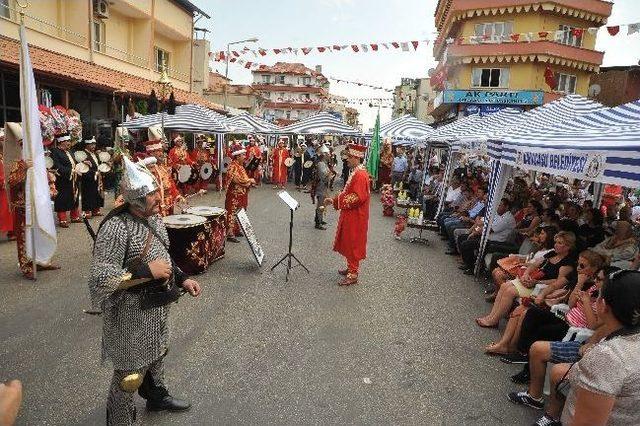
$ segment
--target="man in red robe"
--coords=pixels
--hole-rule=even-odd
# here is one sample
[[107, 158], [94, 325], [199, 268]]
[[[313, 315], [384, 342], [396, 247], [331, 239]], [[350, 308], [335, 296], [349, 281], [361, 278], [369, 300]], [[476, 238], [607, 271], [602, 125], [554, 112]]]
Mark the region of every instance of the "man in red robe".
[[256, 184], [260, 184], [262, 170], [261, 166], [262, 160], [262, 151], [259, 146], [257, 138], [253, 135], [248, 135], [248, 143], [246, 155], [246, 169], [249, 176], [255, 180], [256, 180]]
[[[168, 157], [168, 163], [177, 175], [181, 167], [185, 166], [189, 167], [193, 167], [194, 163], [189, 154], [182, 137], [178, 135], [173, 139], [174, 146], [169, 150]], [[178, 188], [182, 195], [188, 195], [196, 192], [193, 184], [186, 182], [177, 182]]]
[[272, 181], [275, 190], [277, 187], [284, 188], [286, 184], [287, 180], [288, 169], [285, 164], [285, 160], [289, 157], [289, 152], [285, 147], [283, 139], [279, 139], [276, 149], [274, 149], [272, 156]]
[[205, 163], [211, 164], [212, 159], [208, 143], [204, 137], [197, 139], [195, 148], [191, 151], [190, 156], [198, 172], [198, 176], [197, 181], [194, 185], [195, 189], [199, 191], [207, 191], [209, 185], [210, 179], [204, 180], [199, 174], [202, 167]]
[[255, 185], [255, 180], [249, 177], [243, 165], [244, 164], [246, 151], [245, 149], [240, 149], [232, 153], [233, 160], [227, 170], [227, 181], [225, 202], [225, 206], [227, 218], [227, 240], [236, 243], [240, 241], [236, 238], [242, 235], [238, 224], [235, 217], [235, 213], [242, 208], [246, 209], [248, 206], [248, 195], [250, 187]]
[[347, 148], [347, 161], [351, 172], [343, 190], [337, 197], [325, 199], [324, 204], [327, 206], [331, 205], [340, 212], [333, 249], [344, 256], [347, 262], [347, 269], [338, 272], [345, 277], [339, 284], [345, 286], [357, 284], [360, 261], [366, 258], [366, 248], [368, 228], [370, 193], [370, 177], [366, 169], [361, 163], [367, 147], [361, 145], [349, 144]]
[[173, 215], [175, 203], [185, 199], [178, 190], [177, 186], [172, 176], [170, 167], [166, 165], [163, 149], [163, 145], [161, 140], [152, 140], [145, 142], [145, 150], [147, 155], [155, 157], [157, 162], [148, 166], [148, 168], [155, 178], [159, 190], [161, 202], [160, 209], [161, 216]]

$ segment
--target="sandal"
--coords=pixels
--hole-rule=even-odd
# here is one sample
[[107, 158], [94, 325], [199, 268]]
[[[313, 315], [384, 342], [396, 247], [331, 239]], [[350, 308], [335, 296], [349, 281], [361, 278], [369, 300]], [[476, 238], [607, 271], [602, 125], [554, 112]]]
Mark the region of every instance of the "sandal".
[[485, 347], [484, 352], [486, 355], [491, 356], [502, 356], [510, 354], [507, 352], [502, 352], [489, 349], [490, 346], [496, 345], [496, 342], [491, 342], [490, 344]]
[[484, 323], [482, 318], [476, 318], [475, 321], [477, 325], [483, 328], [498, 328], [498, 324], [496, 324], [492, 325]]

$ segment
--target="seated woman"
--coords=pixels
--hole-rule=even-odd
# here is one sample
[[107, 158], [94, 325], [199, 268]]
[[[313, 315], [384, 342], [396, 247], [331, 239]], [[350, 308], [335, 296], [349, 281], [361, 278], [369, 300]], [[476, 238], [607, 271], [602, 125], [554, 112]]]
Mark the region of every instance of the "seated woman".
[[550, 291], [562, 288], [566, 283], [568, 275], [574, 268], [576, 261], [573, 251], [575, 246], [575, 234], [567, 232], [559, 232], [554, 239], [554, 250], [546, 254], [542, 260], [531, 264], [520, 278], [509, 281], [500, 287], [491, 311], [485, 316], [476, 319], [476, 323], [482, 327], [494, 328], [498, 326], [499, 321], [509, 313], [515, 300], [519, 297], [530, 297], [536, 284], [543, 284], [548, 286]]
[[600, 210], [591, 208], [583, 211], [583, 216], [585, 223], [579, 226], [577, 237], [579, 241], [579, 246], [586, 248], [594, 247], [605, 239], [603, 223], [604, 219]]
[[[544, 296], [541, 294], [534, 299], [535, 309], [546, 308], [554, 304], [564, 302], [569, 291], [571, 291], [569, 298], [569, 307], [574, 308], [579, 298], [578, 296], [588, 283], [592, 283], [600, 270], [604, 267], [605, 261], [604, 257], [590, 250], [586, 250], [579, 254], [577, 272], [572, 271], [567, 278], [567, 282], [564, 289], [559, 292], [562, 294]], [[505, 330], [500, 340], [496, 343], [492, 343], [485, 348], [485, 353], [490, 354], [500, 354], [505, 355], [517, 353], [517, 344], [520, 339], [521, 326], [529, 307], [522, 304], [515, 309], [510, 316]], [[589, 289], [589, 292], [594, 291], [595, 287]]]
[[594, 247], [595, 251], [607, 257], [611, 266], [614, 266], [622, 269], [626, 269], [630, 267], [634, 259], [638, 253], [638, 244], [636, 239], [633, 234], [632, 224], [628, 221], [620, 220], [616, 223], [614, 235], [607, 238], [599, 244]]
[[[618, 271], [610, 275], [603, 284], [601, 295], [596, 304], [597, 314], [603, 323], [602, 327], [607, 337], [585, 352], [581, 360], [575, 364], [559, 364], [553, 367], [551, 374], [551, 397], [545, 415], [535, 424], [554, 425], [603, 425], [607, 424], [626, 425], [640, 425], [640, 412], [638, 408], [640, 401], [640, 371], [637, 367], [637, 361], [640, 357], [640, 276], [640, 271]], [[562, 400], [556, 392], [555, 385], [563, 380], [565, 375], [569, 388], [563, 410]]]
[[542, 205], [539, 201], [531, 199], [524, 208], [524, 212], [522, 219], [516, 224], [516, 228], [520, 234], [527, 237], [532, 235], [534, 230], [538, 227], [541, 221], [541, 216], [544, 210]]
[[484, 298], [489, 302], [494, 302], [499, 288], [507, 281], [515, 279], [522, 270], [522, 268], [526, 269], [529, 263], [534, 263], [542, 260], [545, 255], [553, 249], [554, 242], [554, 238], [557, 232], [556, 227], [538, 227], [531, 238], [533, 245], [529, 246], [534, 250], [530, 251], [525, 250], [521, 247], [519, 254], [511, 254], [502, 257], [502, 259], [497, 260], [497, 265], [491, 272], [495, 290]]

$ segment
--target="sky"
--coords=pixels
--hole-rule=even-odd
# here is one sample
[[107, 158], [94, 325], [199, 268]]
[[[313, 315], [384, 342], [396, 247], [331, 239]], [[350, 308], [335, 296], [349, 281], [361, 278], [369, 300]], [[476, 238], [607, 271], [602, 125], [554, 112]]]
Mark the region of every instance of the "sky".
[[[434, 24], [434, 16], [437, 0], [233, 0], [190, 0], [210, 15], [211, 19], [200, 19], [195, 26], [210, 29], [207, 39], [211, 42], [212, 51], [226, 50], [226, 43], [256, 37], [259, 42], [245, 44], [250, 48], [262, 47], [266, 48], [318, 46], [435, 39], [437, 35]], [[415, 78], [427, 76], [427, 71], [437, 65], [432, 55], [432, 44], [421, 43], [415, 51], [403, 52], [392, 50], [356, 54], [351, 51], [331, 53], [320, 53], [315, 50], [307, 55], [271, 55], [255, 58], [250, 53], [245, 60], [271, 65], [277, 61], [300, 62], [311, 68], [321, 64], [324, 76], [366, 83], [391, 89], [398, 85], [403, 77]], [[610, 37], [603, 26], [598, 34], [597, 49], [605, 52], [603, 66], [639, 64], [640, 59], [640, 32], [628, 37], [624, 27], [616, 37]], [[612, 25], [640, 22], [640, 0], [616, 0], [608, 23]], [[352, 98], [375, 97], [392, 97], [392, 93], [331, 81], [330, 94]], [[251, 84], [251, 72], [240, 65], [230, 63], [229, 76], [235, 84]], [[351, 105], [358, 109], [364, 130], [372, 128], [378, 109], [366, 106]], [[381, 108], [380, 115], [382, 124], [390, 120], [391, 108]], [[212, 61], [210, 66], [224, 75], [225, 63]]]

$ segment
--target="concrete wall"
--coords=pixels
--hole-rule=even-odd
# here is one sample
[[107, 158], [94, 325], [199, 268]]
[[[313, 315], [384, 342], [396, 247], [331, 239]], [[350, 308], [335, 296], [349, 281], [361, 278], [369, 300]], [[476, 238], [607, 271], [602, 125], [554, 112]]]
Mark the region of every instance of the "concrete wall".
[[190, 39], [191, 39], [192, 25], [192, 16], [169, 0], [154, 0], [154, 16], [156, 20], [161, 22], [184, 37]]
[[591, 84], [597, 84], [601, 86], [601, 92], [593, 98], [602, 104], [612, 107], [640, 99], [640, 67], [633, 71], [623, 70], [612, 70], [606, 71], [593, 75], [591, 79]]
[[202, 94], [203, 90], [208, 87], [209, 81], [209, 60], [210, 44], [208, 40], [202, 39], [197, 39], [193, 43], [192, 82], [193, 80], [192, 90], [197, 93]]

